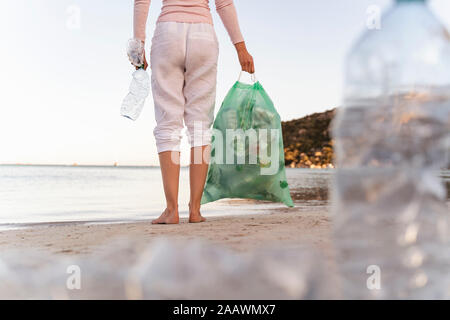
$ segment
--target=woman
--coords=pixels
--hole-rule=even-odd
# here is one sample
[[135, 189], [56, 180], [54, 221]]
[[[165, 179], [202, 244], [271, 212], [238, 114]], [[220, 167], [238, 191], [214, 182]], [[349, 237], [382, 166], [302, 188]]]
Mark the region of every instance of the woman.
[[[205, 221], [200, 212], [200, 203], [207, 173], [211, 139], [211, 127], [213, 120], [215, 99], [217, 64], [219, 50], [216, 36], [212, 23], [208, 0], [163, 0], [163, 5], [152, 40], [150, 63], [152, 71], [152, 87], [157, 125], [154, 131], [160, 163], [167, 206], [161, 216], [151, 223], [156, 224], [175, 224], [179, 222], [178, 203], [178, 193], [180, 166], [180, 134], [183, 127], [183, 120], [186, 125], [191, 146], [189, 223], [196, 223]], [[238, 24], [237, 15], [233, 0], [215, 0], [216, 9], [237, 51], [238, 57], [243, 71], [254, 73], [253, 58], [248, 52]], [[134, 9], [134, 37], [144, 42], [146, 38], [145, 30], [150, 0], [135, 0]], [[147, 68], [147, 62], [144, 55], [144, 67]]]

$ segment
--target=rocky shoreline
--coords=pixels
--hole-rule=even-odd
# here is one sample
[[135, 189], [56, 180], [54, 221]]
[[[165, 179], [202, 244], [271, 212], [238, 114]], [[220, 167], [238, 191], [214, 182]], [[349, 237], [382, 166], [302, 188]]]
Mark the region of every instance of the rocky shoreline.
[[333, 142], [331, 138], [330, 125], [333, 118], [336, 112], [336, 108], [321, 113], [317, 113], [298, 119], [282, 122], [283, 138], [285, 157], [285, 166], [293, 168], [334, 168], [333, 161], [334, 156], [333, 147]]

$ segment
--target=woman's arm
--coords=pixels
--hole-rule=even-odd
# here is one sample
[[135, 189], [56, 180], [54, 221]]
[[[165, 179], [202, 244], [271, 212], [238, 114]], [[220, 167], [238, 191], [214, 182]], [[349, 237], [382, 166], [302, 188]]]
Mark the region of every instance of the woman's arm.
[[233, 0], [215, 0], [216, 9], [237, 51], [242, 70], [251, 73], [255, 73], [253, 58], [248, 52], [239, 26], [236, 9]]
[[145, 42], [146, 36], [146, 24], [148, 16], [149, 8], [151, 0], [135, 0], [134, 3], [134, 38], [141, 40], [143, 42]]
[[255, 70], [253, 58], [248, 52], [246, 47], [245, 42], [240, 42], [235, 44], [235, 48], [236, 48], [239, 60], [242, 70], [247, 72], [251, 74], [255, 73]]
[[[134, 23], [133, 30], [134, 34], [134, 38], [145, 42], [146, 38], [146, 24], [148, 16], [149, 8], [151, 0], [134, 0], [134, 17], [133, 21]], [[144, 69], [146, 70], [148, 66], [145, 55], [145, 49], [144, 51]], [[135, 68], [138, 69], [138, 67]]]

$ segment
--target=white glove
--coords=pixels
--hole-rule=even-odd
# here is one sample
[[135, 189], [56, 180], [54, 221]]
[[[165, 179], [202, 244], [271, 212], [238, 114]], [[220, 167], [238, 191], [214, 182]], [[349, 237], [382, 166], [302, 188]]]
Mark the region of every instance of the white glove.
[[127, 52], [130, 62], [135, 66], [139, 68], [143, 66], [144, 64], [144, 51], [145, 49], [144, 44], [141, 40], [132, 38], [128, 41], [128, 45]]

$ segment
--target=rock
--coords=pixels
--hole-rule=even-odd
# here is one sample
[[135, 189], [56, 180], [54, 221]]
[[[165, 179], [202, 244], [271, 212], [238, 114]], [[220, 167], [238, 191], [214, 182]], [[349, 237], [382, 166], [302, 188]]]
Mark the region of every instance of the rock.
[[332, 168], [334, 155], [333, 150], [333, 142], [330, 133], [330, 125], [337, 109], [333, 109], [325, 112], [312, 114], [303, 118], [282, 122], [283, 139], [285, 150], [285, 165], [292, 167], [304, 167], [309, 168], [312, 164], [311, 158], [314, 162], [314, 166], [322, 168]]

